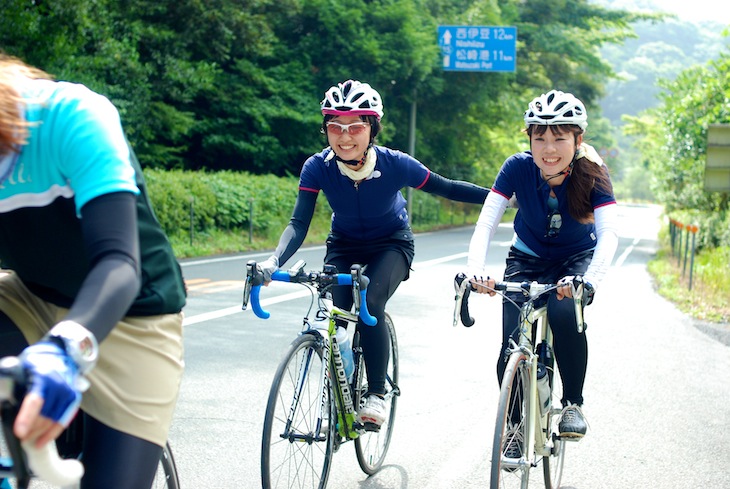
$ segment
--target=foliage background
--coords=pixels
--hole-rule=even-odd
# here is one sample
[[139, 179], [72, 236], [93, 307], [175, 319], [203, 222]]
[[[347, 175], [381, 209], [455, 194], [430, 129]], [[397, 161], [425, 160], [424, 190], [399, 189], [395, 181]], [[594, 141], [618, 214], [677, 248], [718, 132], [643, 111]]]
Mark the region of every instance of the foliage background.
[[[693, 26], [676, 19], [611, 6], [633, 5], [629, 0], [246, 0], [1, 0], [0, 51], [20, 57], [61, 79], [83, 83], [109, 97], [119, 109], [128, 136], [146, 172], [161, 222], [182, 251], [186, 235], [219, 245], [217, 252], [257, 246], [257, 239], [270, 245], [289, 217], [296, 178], [304, 159], [327, 144], [320, 132], [319, 102], [326, 88], [350, 77], [371, 83], [383, 96], [386, 113], [380, 143], [413, 153], [431, 169], [447, 176], [490, 186], [505, 157], [527, 147], [520, 120], [525, 106], [534, 96], [554, 88], [574, 93], [586, 103], [591, 118], [587, 138], [599, 150], [617, 149], [618, 156], [607, 157], [618, 197], [655, 200], [673, 217], [700, 224], [700, 253], [719, 254], [730, 245], [728, 194], [706, 192], [701, 187], [708, 124], [727, 123], [730, 104], [727, 39], [714, 27]], [[514, 73], [459, 73], [441, 71], [436, 34], [438, 25], [504, 25], [518, 28], [517, 69]], [[413, 198], [415, 223], [433, 218], [437, 226], [470, 212], [444, 212], [445, 204], [415, 191]], [[327, 230], [329, 208], [321, 201], [313, 228]], [[417, 113], [415, 148], [411, 149], [409, 129], [413, 110]], [[251, 201], [260, 220], [247, 216]], [[249, 230], [254, 234], [248, 245], [240, 239]], [[633, 0], [636, 7], [658, 2]], [[727, 263], [711, 257], [706, 264]]]
[[[596, 103], [614, 72], [598, 51], [605, 43], [617, 43], [633, 35], [630, 23], [653, 16], [608, 9], [580, 0], [556, 0], [549, 3], [531, 0], [148, 0], [5, 0], [0, 22], [0, 48], [54, 74], [58, 78], [84, 83], [109, 97], [121, 111], [125, 128], [144, 168], [245, 171], [254, 174], [297, 175], [305, 158], [326, 144], [319, 132], [319, 103], [327, 87], [350, 78], [368, 82], [381, 92], [385, 105], [385, 129], [379, 141], [397, 149], [408, 150], [410, 113], [417, 108], [416, 155], [430, 168], [449, 177], [467, 179], [489, 185], [506, 156], [526, 146], [520, 117], [530, 99], [553, 88], [574, 92], [591, 110], [592, 137], [603, 146], [611, 145]], [[436, 36], [438, 25], [505, 25], [518, 27], [517, 68], [515, 73], [444, 72], [439, 65], [440, 55]]]

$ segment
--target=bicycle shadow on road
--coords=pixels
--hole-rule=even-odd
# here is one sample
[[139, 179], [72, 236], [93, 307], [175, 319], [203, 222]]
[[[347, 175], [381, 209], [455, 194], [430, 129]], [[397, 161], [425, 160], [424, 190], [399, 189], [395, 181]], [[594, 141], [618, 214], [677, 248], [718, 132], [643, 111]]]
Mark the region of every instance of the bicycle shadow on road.
[[359, 487], [363, 489], [407, 489], [409, 478], [407, 472], [402, 466], [396, 465], [383, 465], [379, 471], [359, 483]]

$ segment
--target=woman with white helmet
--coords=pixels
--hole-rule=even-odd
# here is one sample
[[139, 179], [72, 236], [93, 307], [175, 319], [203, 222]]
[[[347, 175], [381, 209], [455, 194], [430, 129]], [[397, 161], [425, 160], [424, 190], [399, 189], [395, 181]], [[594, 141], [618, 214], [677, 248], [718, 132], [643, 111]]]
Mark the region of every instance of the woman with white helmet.
[[[485, 188], [465, 182], [449, 180], [431, 171], [416, 159], [405, 153], [374, 144], [384, 112], [381, 97], [369, 84], [349, 80], [329, 88], [320, 104], [323, 117], [322, 130], [326, 135], [329, 146], [306, 160], [301, 172], [298, 196], [290, 222], [283, 232], [274, 254], [259, 266], [268, 282], [272, 273], [295, 253], [304, 241], [314, 212], [316, 199], [320, 191], [324, 193], [333, 211], [331, 230], [327, 240], [325, 263], [335, 265], [339, 271], [348, 271], [354, 263], [365, 265], [365, 273], [370, 279], [367, 298], [369, 312], [378, 319], [376, 326], [359, 328], [370, 392], [365, 405], [358, 413], [359, 421], [379, 425], [383, 423], [385, 408], [381, 395], [385, 393], [385, 377], [389, 351], [389, 341], [384, 319], [386, 303], [402, 281], [408, 278], [414, 255], [414, 241], [401, 188], [412, 187], [456, 201], [482, 204], [488, 192]], [[339, 286], [333, 292], [334, 304], [349, 310], [352, 304], [351, 292]]]
[[[573, 302], [561, 300], [571, 296], [570, 284], [574, 277], [582, 276], [589, 294], [588, 303], [611, 262], [617, 246], [617, 206], [607, 168], [593, 148], [583, 142], [587, 121], [587, 113], [583, 103], [571, 94], [553, 90], [534, 99], [523, 116], [531, 150], [512, 155], [504, 163], [485, 202], [470, 243], [467, 267], [477, 292], [495, 295], [493, 291], [479, 286], [495, 287], [494, 281], [486, 273], [487, 253], [491, 239], [511, 199], [515, 197], [518, 203], [518, 210], [514, 220], [514, 236], [506, 262], [504, 281], [533, 281], [563, 284], [548, 300], [549, 319], [554, 335], [555, 358], [563, 381], [563, 410], [559, 428], [562, 436], [580, 438], [587, 432], [587, 425], [580, 407], [583, 403], [582, 393], [587, 363], [587, 337], [577, 332]], [[500, 384], [506, 367], [505, 351], [518, 323], [518, 310], [505, 300], [503, 306], [503, 336], [497, 368]], [[520, 296], [511, 296], [518, 304], [525, 300]]]

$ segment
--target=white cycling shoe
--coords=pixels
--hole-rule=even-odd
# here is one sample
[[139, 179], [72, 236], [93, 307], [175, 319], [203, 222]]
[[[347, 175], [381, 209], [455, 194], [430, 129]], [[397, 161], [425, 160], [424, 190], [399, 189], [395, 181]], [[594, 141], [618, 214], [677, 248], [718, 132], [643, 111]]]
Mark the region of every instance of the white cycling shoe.
[[379, 426], [381, 426], [386, 419], [386, 404], [384, 399], [378, 395], [374, 394], [370, 394], [366, 399], [365, 404], [358, 412], [357, 417], [357, 421], [363, 424], [366, 423], [370, 423]]

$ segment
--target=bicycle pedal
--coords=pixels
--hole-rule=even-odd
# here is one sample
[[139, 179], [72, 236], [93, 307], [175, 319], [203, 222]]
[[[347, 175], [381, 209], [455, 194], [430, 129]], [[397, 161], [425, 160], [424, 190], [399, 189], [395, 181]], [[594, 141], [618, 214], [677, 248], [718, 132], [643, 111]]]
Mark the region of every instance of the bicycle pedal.
[[339, 449], [342, 444], [343, 440], [340, 436], [335, 436], [334, 440], [333, 441], [333, 453], [337, 453]]
[[577, 442], [583, 439], [583, 436], [565, 435], [558, 435], [557, 438], [562, 441], [573, 442]]
[[363, 425], [363, 429], [368, 432], [379, 432], [381, 427], [381, 426], [374, 423], [366, 422]]

